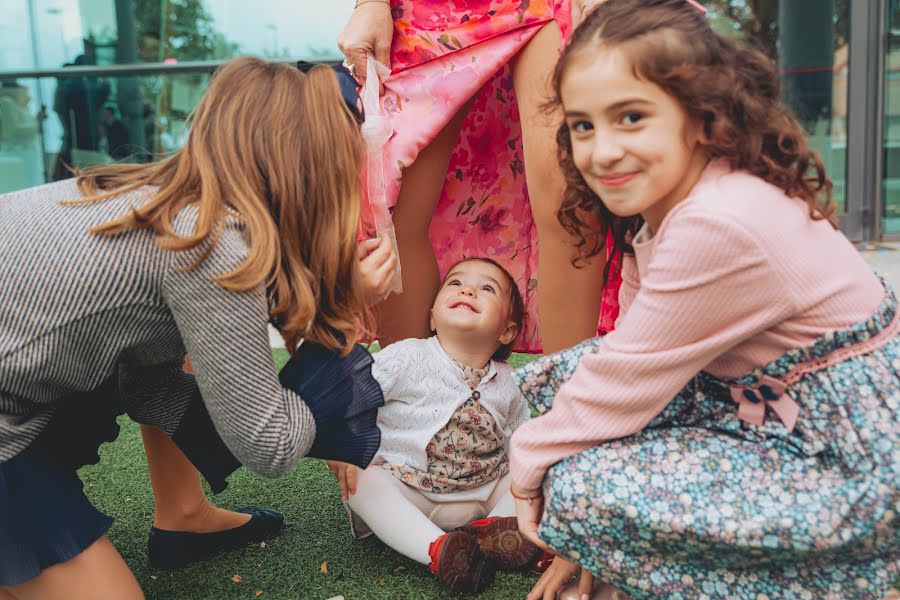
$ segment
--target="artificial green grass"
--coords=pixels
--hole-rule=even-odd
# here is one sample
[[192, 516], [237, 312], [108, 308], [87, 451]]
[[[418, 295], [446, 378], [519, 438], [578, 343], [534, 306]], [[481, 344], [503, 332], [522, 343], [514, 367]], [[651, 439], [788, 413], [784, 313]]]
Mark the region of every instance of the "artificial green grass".
[[[276, 508], [285, 514], [287, 524], [282, 534], [268, 542], [210, 558], [203, 562], [172, 573], [151, 571], [146, 556], [147, 533], [153, 518], [152, 494], [138, 426], [127, 419], [121, 419], [122, 432], [116, 441], [101, 448], [101, 463], [80, 470], [87, 494], [97, 507], [117, 519], [108, 535], [137, 577], [148, 599], [183, 600], [275, 599], [280, 600], [325, 600], [339, 595], [347, 599], [439, 599], [459, 597], [445, 588], [427, 568], [396, 553], [373, 537], [362, 540], [353, 540], [333, 475], [321, 460], [304, 459], [286, 476], [276, 480], [261, 479], [243, 468], [230, 477], [229, 488], [212, 500], [219, 506], [232, 509], [248, 506]], [[529, 573], [499, 573], [492, 587], [478, 598], [497, 599], [524, 598], [537, 578]], [[510, 362], [516, 365], [526, 363], [531, 357], [515, 354]], [[274, 351], [279, 368], [287, 359], [286, 351]], [[327, 573], [323, 573], [322, 563], [327, 561]]]

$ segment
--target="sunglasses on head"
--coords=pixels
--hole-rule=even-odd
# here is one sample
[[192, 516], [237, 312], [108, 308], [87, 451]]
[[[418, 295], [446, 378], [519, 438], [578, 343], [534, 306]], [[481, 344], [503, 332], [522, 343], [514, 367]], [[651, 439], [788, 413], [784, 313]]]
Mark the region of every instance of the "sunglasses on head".
[[[348, 68], [342, 65], [330, 65], [336, 76], [341, 94], [346, 104], [357, 122], [361, 125], [365, 120], [365, 116], [361, 99], [358, 92], [359, 84]], [[323, 63], [313, 63], [305, 61], [297, 61], [297, 68], [305, 73], [309, 72], [312, 68]]]

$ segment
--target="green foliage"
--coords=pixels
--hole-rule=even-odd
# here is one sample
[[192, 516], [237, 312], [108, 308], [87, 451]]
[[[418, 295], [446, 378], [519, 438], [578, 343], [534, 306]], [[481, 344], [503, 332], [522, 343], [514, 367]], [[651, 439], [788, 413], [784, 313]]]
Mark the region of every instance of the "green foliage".
[[229, 41], [215, 29], [212, 16], [208, 13], [202, 0], [133, 0], [136, 30], [141, 53], [145, 61], [156, 61], [166, 58], [174, 58], [181, 61], [221, 59], [230, 58], [239, 53], [239, 47]]

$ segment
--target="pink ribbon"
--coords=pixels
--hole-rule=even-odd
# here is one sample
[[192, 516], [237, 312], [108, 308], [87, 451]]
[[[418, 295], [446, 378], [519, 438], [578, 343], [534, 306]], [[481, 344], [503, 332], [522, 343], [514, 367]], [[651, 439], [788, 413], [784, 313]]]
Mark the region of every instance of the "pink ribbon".
[[703, 15], [707, 14], [708, 10], [696, 0], [686, 0], [690, 5]]
[[772, 409], [790, 433], [796, 425], [800, 410], [799, 405], [786, 393], [787, 387], [782, 381], [768, 376], [762, 376], [755, 387], [741, 386], [731, 386], [730, 391], [732, 397], [738, 404], [738, 417], [748, 423], [758, 426], [763, 426], [767, 407]]

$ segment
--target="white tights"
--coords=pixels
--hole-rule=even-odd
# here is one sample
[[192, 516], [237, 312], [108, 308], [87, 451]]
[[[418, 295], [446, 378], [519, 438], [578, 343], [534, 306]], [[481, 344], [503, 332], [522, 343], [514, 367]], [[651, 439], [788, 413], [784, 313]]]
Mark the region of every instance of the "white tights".
[[452, 501], [453, 494], [448, 494], [447, 501], [435, 502], [414, 488], [405, 484], [381, 467], [375, 466], [358, 472], [356, 493], [350, 496], [347, 502], [348, 507], [365, 521], [374, 534], [384, 543], [404, 555], [427, 566], [431, 561], [428, 550], [431, 543], [446, 532], [474, 520], [490, 516], [515, 516], [515, 504], [510, 492], [510, 474], [506, 475], [497, 481], [495, 488], [486, 501]]

